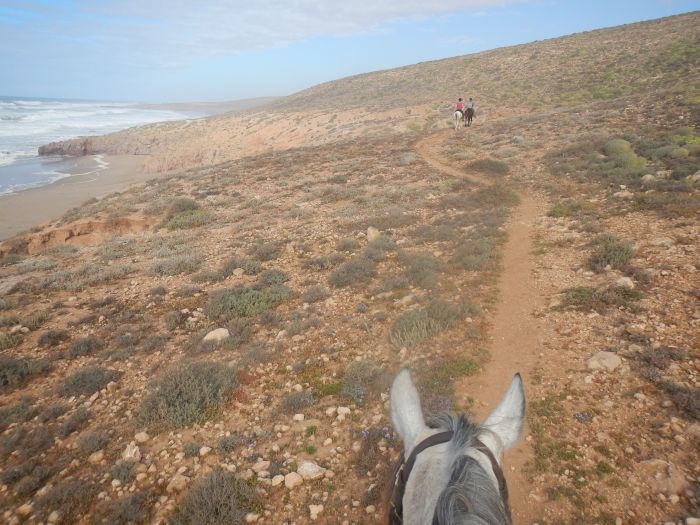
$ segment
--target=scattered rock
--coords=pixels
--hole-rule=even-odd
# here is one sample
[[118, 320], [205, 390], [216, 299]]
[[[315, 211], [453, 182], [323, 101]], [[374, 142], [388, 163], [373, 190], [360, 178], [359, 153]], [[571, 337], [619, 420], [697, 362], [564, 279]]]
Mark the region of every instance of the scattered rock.
[[285, 476], [284, 476], [280, 474], [273, 477], [271, 481], [271, 485], [274, 487], [278, 486], [285, 481]]
[[304, 414], [300, 413], [293, 415], [293, 421], [297, 422], [304, 421], [305, 417]]
[[641, 181], [643, 185], [649, 185], [654, 183], [656, 179], [655, 175], [647, 174], [642, 177]]
[[200, 457], [203, 457], [207, 455], [211, 452], [212, 448], [207, 446], [203, 446], [199, 449], [199, 453]]
[[145, 432], [138, 432], [134, 437], [136, 442], [140, 444], [147, 442], [150, 438], [150, 436]]
[[314, 521], [318, 518], [318, 515], [322, 513], [325, 507], [321, 504], [318, 505], [309, 505], [310, 517], [311, 520]]
[[21, 516], [26, 517], [33, 513], [33, 508], [31, 504], [26, 503], [18, 507], [16, 512]]
[[634, 282], [630, 277], [625, 276], [618, 278], [616, 281], [616, 285], [620, 287], [629, 288], [627, 289], [632, 289], [636, 286]]
[[376, 240], [380, 237], [381, 234], [377, 228], [370, 226], [367, 230], [367, 240], [368, 242], [372, 242]]
[[600, 351], [587, 360], [587, 367], [592, 370], [603, 369], [609, 371], [613, 371], [620, 366], [622, 362], [621, 358], [614, 353], [605, 351]]
[[167, 493], [180, 492], [186, 488], [189, 481], [188, 477], [181, 474], [176, 474], [167, 485], [166, 489]]
[[660, 459], [654, 459], [640, 462], [639, 465], [641, 472], [646, 475], [646, 480], [650, 487], [656, 492], [667, 494], [677, 494], [683, 490], [687, 484], [684, 474], [673, 464]]
[[88, 458], [88, 462], [92, 464], [99, 464], [104, 458], [104, 453], [102, 449], [91, 454]]
[[220, 328], [213, 330], [208, 333], [204, 336], [203, 341], [207, 342], [208, 341], [220, 342], [226, 340], [230, 335], [229, 330], [225, 328]]
[[137, 462], [141, 460], [141, 453], [138, 446], [133, 440], [125, 449], [122, 454], [122, 459], [126, 461], [132, 461]]
[[630, 192], [630, 191], [625, 189], [614, 193], [613, 196], [619, 199], [630, 199], [634, 198], [634, 193]]
[[295, 472], [291, 472], [284, 477], [284, 482], [287, 489], [293, 489], [303, 483], [303, 479], [302, 476]]
[[322, 478], [326, 470], [315, 463], [310, 461], [303, 461], [297, 469], [297, 473], [305, 480], [313, 480]]
[[253, 465], [252, 469], [255, 473], [259, 473], [268, 470], [270, 466], [270, 461], [264, 461], [262, 460], [257, 462]]

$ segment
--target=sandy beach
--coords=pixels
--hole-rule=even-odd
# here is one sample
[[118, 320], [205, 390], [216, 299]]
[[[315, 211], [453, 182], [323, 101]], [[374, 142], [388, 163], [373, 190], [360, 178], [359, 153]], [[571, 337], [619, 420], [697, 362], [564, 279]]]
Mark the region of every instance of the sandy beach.
[[98, 169], [99, 164], [94, 157], [79, 157], [74, 160], [74, 166], [70, 171], [73, 175], [59, 180], [49, 185], [0, 196], [0, 240], [5, 240], [17, 234], [57, 218], [70, 209], [80, 205], [90, 198], [103, 196], [113, 192], [125, 190], [132, 185], [162, 175], [157, 173], [144, 173], [143, 164], [146, 157], [142, 155], [116, 155], [114, 156], [101, 156], [101, 160], [109, 164], [105, 169]]

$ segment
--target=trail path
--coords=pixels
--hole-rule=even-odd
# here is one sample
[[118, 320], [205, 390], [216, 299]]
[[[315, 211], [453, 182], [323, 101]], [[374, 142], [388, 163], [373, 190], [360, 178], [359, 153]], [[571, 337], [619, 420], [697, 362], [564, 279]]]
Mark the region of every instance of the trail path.
[[[541, 331], [537, 321], [532, 314], [542, 301], [535, 283], [532, 233], [539, 213], [537, 200], [529, 192], [519, 192], [520, 203], [514, 210], [506, 226], [508, 239], [503, 251], [503, 270], [499, 280], [499, 297], [493, 320], [491, 354], [491, 359], [481, 374], [461, 380], [455, 387], [457, 398], [467, 395], [478, 401], [474, 409], [478, 421], [482, 421], [501, 399], [514, 374], [520, 371], [525, 382], [526, 391], [541, 346], [540, 337]], [[529, 497], [531, 488], [523, 469], [526, 461], [532, 457], [532, 449], [523, 438], [514, 449], [507, 452], [504, 461], [504, 471], [507, 478], [514, 521], [516, 525], [529, 525], [541, 514], [538, 502]], [[416, 144], [416, 151], [423, 160], [438, 171], [457, 177], [465, 178], [477, 184], [492, 184], [489, 180], [479, 175], [466, 173], [451, 166], [443, 160], [441, 149], [450, 135], [441, 131]]]

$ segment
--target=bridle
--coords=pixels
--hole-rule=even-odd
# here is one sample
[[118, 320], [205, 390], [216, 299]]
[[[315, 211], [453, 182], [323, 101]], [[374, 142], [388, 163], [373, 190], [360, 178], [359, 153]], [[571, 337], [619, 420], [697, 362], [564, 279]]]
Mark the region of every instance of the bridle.
[[[432, 435], [420, 442], [413, 450], [407, 460], [402, 454], [395, 476], [389, 511], [389, 525], [403, 525], [403, 498], [407, 482], [418, 455], [426, 449], [430, 447], [448, 442], [452, 439], [454, 432], [448, 431]], [[484, 454], [489, 459], [494, 474], [498, 483], [499, 492], [505, 508], [508, 521], [508, 525], [512, 523], [507, 484], [501, 467], [490, 449], [477, 439], [473, 448]], [[433, 525], [439, 525], [437, 513], [433, 517]]]

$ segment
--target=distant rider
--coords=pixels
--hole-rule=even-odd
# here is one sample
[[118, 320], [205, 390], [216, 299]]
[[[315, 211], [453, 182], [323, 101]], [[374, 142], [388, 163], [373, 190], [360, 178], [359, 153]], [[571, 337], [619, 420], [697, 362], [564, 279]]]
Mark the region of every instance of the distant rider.
[[464, 118], [464, 104], [462, 100], [462, 98], [459, 98], [457, 103], [455, 105], [455, 111], [460, 113], [462, 118]]

